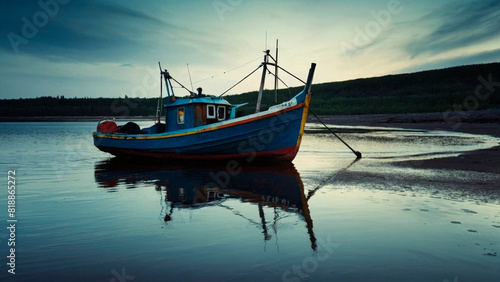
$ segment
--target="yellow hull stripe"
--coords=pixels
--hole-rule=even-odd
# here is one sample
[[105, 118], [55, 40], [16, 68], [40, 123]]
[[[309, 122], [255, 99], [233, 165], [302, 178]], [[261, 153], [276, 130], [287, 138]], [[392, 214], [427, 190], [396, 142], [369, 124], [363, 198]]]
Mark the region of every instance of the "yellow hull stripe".
[[309, 108], [311, 96], [311, 93], [307, 94], [306, 96], [303, 111], [301, 125], [296, 147], [298, 148], [295, 150], [299, 150], [301, 143], [302, 137], [304, 132], [305, 126], [307, 119]]

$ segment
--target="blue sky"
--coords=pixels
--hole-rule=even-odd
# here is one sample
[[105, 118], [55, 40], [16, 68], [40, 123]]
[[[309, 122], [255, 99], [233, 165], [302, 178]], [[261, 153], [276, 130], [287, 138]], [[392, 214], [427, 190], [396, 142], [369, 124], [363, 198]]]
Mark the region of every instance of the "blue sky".
[[[372, 1], [280, 0], [252, 1], [248, 0], [126, 1], [113, 0], [103, 1], [54, 0], [27, 1], [0, 0], [0, 27], [2, 38], [0, 42], [0, 98], [25, 98], [62, 95], [70, 97], [157, 97], [159, 93], [158, 61], [179, 81], [190, 88], [188, 64], [194, 89], [201, 86], [207, 94], [220, 94], [257, 67], [267, 46], [274, 54], [275, 42], [279, 38], [279, 64], [296, 75], [305, 79], [310, 63], [318, 63], [314, 83], [337, 81], [469, 64], [500, 61], [500, 0], [473, 1], [463, 0], [435, 1], [388, 0]], [[228, 93], [233, 94], [257, 90], [260, 77], [255, 75]], [[282, 79], [290, 86], [301, 85], [292, 78], [282, 74]], [[178, 95], [188, 94], [176, 88]], [[268, 88], [274, 87], [270, 80]]]

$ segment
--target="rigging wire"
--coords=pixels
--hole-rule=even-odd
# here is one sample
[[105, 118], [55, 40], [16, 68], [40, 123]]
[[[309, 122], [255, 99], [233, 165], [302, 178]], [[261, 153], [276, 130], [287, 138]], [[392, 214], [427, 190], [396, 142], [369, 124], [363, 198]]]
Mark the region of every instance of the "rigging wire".
[[259, 56], [251, 61], [239, 66], [233, 68], [218, 74], [211, 76], [207, 78], [203, 79], [193, 82], [193, 84], [198, 84], [196, 83], [202, 82], [207, 80], [212, 79], [219, 76], [224, 75], [228, 73], [238, 69], [255, 62], [256, 61], [262, 58]]
[[[306, 82], [294, 75], [278, 65], [277, 67], [282, 70], [284, 71], [291, 76], [295, 78], [301, 82], [305, 84], [306, 84]], [[276, 64], [269, 64], [274, 66]]]
[[[191, 94], [193, 94], [193, 92], [191, 91], [179, 82], [174, 78], [170, 76], [170, 80], [171, 79], [175, 82], [181, 86], [181, 88], [185, 89], [186, 90]], [[171, 88], [173, 88], [171, 84], [171, 83], [170, 81]]]
[[235, 87], [243, 81], [254, 73], [264, 65], [262, 64], [260, 64], [256, 69], [242, 79], [234, 85], [227, 90], [218, 96], [220, 97], [222, 96]]
[[277, 78], [283, 85], [287, 87], [289, 93], [289, 97], [290, 99], [292, 94], [291, 91], [291, 87], [286, 84], [281, 78], [276, 76], [276, 74], [270, 71], [269, 70], [269, 74], [270, 74]]
[[[228, 92], [239, 84], [254, 73], [261, 67], [265, 64], [263, 63], [262, 63], [253, 71], [238, 82], [227, 90], [218, 96], [220, 97], [222, 96]], [[269, 65], [277, 66], [277, 67], [296, 79], [305, 84], [306, 84], [304, 81], [299, 78], [281, 67], [276, 65], [277, 64], [270, 63], [266, 63]], [[290, 93], [289, 93], [291, 96], [290, 88], [282, 79], [278, 77], [278, 80], [282, 82], [288, 89]], [[276, 75], [273, 73], [268, 69], [268, 73], [273, 75], [274, 76]]]

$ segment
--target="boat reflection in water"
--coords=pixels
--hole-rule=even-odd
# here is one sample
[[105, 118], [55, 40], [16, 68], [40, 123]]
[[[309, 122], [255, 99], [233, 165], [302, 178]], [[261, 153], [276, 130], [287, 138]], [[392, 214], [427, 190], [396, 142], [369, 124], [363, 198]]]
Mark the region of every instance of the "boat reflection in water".
[[[162, 218], [167, 223], [175, 217], [175, 209], [192, 209], [207, 208], [215, 206], [224, 207], [224, 202], [229, 199], [240, 199], [242, 203], [249, 203], [257, 206], [260, 218], [259, 228], [261, 228], [265, 241], [270, 240], [271, 236], [263, 207], [273, 207], [276, 214], [277, 209], [290, 213], [298, 214], [305, 222], [312, 249], [317, 250], [316, 240], [313, 230], [313, 223], [309, 210], [306, 197], [302, 181], [298, 172], [292, 163], [274, 163], [270, 165], [261, 164], [250, 166], [240, 166], [235, 163], [227, 163], [206, 165], [198, 163], [190, 165], [186, 164], [173, 165], [125, 162], [121, 159], [113, 158], [95, 164], [95, 178], [100, 188], [108, 189], [113, 193], [118, 187], [142, 184], [151, 184], [164, 198], [164, 202]], [[273, 215], [274, 222], [270, 225], [275, 227], [280, 217]]]

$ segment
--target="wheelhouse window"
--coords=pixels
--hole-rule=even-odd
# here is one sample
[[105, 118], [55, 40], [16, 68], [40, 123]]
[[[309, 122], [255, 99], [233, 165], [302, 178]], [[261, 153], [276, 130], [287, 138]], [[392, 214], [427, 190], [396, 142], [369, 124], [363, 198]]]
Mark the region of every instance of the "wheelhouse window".
[[215, 119], [216, 117], [215, 105], [207, 105], [207, 118], [210, 119]]
[[178, 107], [177, 114], [177, 123], [180, 124], [184, 124], [184, 116], [185, 108], [183, 107], [179, 108]]
[[226, 107], [224, 106], [218, 106], [217, 109], [217, 118], [220, 122], [220, 120], [225, 120], [226, 118]]

